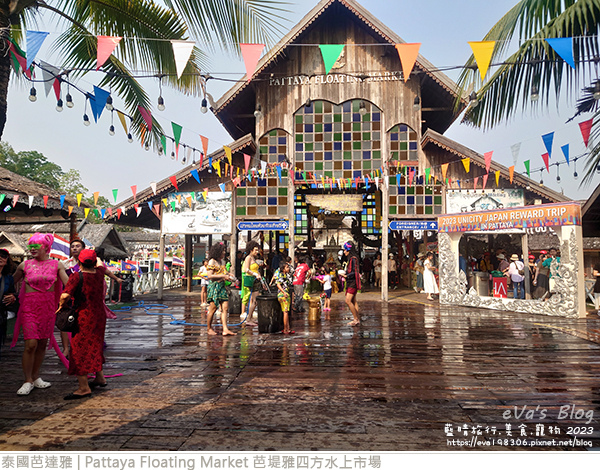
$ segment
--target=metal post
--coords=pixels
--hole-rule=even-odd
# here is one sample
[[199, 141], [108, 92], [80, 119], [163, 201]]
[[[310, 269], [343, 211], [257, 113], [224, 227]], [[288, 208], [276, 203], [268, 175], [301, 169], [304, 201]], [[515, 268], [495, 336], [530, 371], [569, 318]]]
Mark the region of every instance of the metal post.
[[382, 262], [381, 285], [382, 285], [381, 296], [382, 301], [389, 301], [389, 295], [388, 278], [389, 250], [389, 189], [388, 185], [389, 181], [388, 172], [388, 137], [385, 124], [385, 113], [381, 112], [381, 154], [383, 158], [382, 173], [383, 180], [381, 185], [382, 209], [381, 223], [382, 239]]
[[159, 264], [158, 283], [158, 287], [157, 300], [163, 300], [164, 274], [164, 269], [165, 247], [165, 239], [166, 235], [161, 233], [160, 239], [159, 252]]
[[522, 246], [522, 255], [523, 259], [525, 276], [524, 282], [525, 294], [526, 292], [525, 299], [531, 299], [532, 297], [531, 293], [530, 274], [528, 256], [528, 237], [526, 232], [521, 236]]
[[192, 267], [193, 259], [193, 250], [192, 235], [185, 234], [185, 245], [184, 249], [185, 253], [185, 274], [187, 282], [186, 289], [188, 293], [192, 292], [192, 283], [193, 271]]
[[233, 187], [232, 190], [232, 199], [231, 222], [230, 250], [230, 261], [233, 269], [233, 273], [235, 273], [235, 269], [236, 261], [238, 240], [237, 239], [236, 209], [237, 205], [237, 188]]

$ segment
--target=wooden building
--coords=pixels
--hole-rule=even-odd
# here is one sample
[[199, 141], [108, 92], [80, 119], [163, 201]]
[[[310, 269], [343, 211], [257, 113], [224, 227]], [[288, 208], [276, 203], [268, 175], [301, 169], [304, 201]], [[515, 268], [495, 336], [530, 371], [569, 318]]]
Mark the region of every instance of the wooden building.
[[[387, 268], [390, 220], [432, 221], [445, 212], [445, 192], [454, 185], [473, 185], [475, 176], [483, 175], [486, 163], [483, 156], [443, 136], [445, 132], [469, 103], [466, 96], [460, 96], [457, 85], [419, 54], [410, 77], [404, 77], [396, 45], [406, 42], [354, 0], [322, 0], [274, 47], [261, 58], [252, 80], [241, 79], [213, 105], [212, 111], [238, 144], [245, 143], [244, 154], [255, 148], [254, 158], [270, 166], [279, 164], [291, 170], [244, 182], [234, 190], [233, 204], [236, 221], [288, 220], [293, 230], [277, 233], [278, 241], [287, 244], [291, 257], [300, 239], [311, 239], [314, 215], [308, 208], [310, 196], [322, 195], [317, 210], [354, 217], [360, 235], [382, 247], [382, 298], [387, 299]], [[509, 169], [493, 162], [490, 171], [499, 171], [498, 188], [518, 186], [524, 189], [527, 203], [560, 202], [568, 199], [518, 174], [510, 181]], [[319, 45], [344, 45], [343, 51], [329, 72], [325, 68]], [[188, 167], [176, 175], [188, 191], [203, 188], [190, 178]], [[468, 173], [461, 162], [468, 157], [474, 166]], [[146, 190], [137, 196], [139, 205], [151, 195]], [[442, 165], [447, 165], [447, 181], [442, 176]], [[135, 223], [135, 213], [123, 220]], [[134, 201], [130, 199], [123, 204], [129, 209]], [[165, 190], [173, 190], [167, 178]], [[496, 186], [493, 176], [487, 184]], [[235, 231], [231, 243], [235, 246]]]

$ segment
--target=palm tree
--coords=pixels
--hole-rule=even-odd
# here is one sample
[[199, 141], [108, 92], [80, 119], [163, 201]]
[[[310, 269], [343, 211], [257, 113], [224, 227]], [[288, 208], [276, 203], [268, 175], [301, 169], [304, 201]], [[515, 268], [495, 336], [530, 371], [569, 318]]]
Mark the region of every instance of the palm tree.
[[[551, 97], [559, 98], [565, 90], [568, 97], [577, 92], [581, 82], [593, 80], [591, 86], [584, 87], [579, 111], [597, 111], [597, 101], [589, 102], [597, 85], [600, 91], [600, 83], [597, 79], [599, 54], [598, 34], [600, 23], [600, 0], [521, 0], [495, 24], [485, 37], [483, 41], [497, 41], [492, 58], [492, 63], [503, 62], [485, 83], [481, 83], [473, 55], [469, 60], [459, 79], [459, 85], [463, 91], [471, 87], [480, 88], [471, 94], [473, 104], [466, 111], [463, 121], [479, 127], [488, 128], [537, 103], [547, 107]], [[545, 38], [573, 37], [573, 50], [576, 69], [572, 68], [558, 56], [545, 40]], [[600, 162], [600, 142], [590, 152], [587, 164], [587, 171], [583, 181], [590, 181], [593, 171]], [[500, 60], [513, 40], [518, 40], [519, 49], [504, 61]], [[593, 134], [600, 134], [599, 121], [596, 116]], [[530, 100], [531, 95], [539, 96], [539, 101]]]
[[[200, 73], [207, 64], [207, 54], [220, 48], [229, 53], [239, 53], [239, 43], [250, 42], [271, 44], [280, 29], [284, 2], [271, 0], [134, 0], [0, 0], [0, 134], [1, 138], [6, 122], [8, 85], [11, 77], [10, 56], [7, 52], [9, 38], [20, 44], [28, 24], [35, 24], [36, 18], [43, 12], [55, 18], [57, 26], [66, 28], [53, 44], [64, 59], [62, 77], [71, 81], [95, 69], [97, 52], [97, 35], [124, 37], [119, 46], [119, 59], [113, 54], [102, 67], [105, 75], [99, 86], [110, 88], [112, 94], [120, 97], [126, 105], [125, 112], [132, 117], [132, 133], [140, 137], [145, 126], [143, 119], [137, 110], [138, 105], [150, 110], [150, 99], [137, 79], [141, 76], [154, 76], [163, 83], [192, 96], [202, 95], [206, 77]], [[194, 40], [204, 44], [206, 51], [195, 47], [189, 62], [181, 78], [177, 78], [175, 61], [170, 40]], [[162, 132], [158, 123], [153, 122], [152, 135], [145, 141], [157, 143]]]

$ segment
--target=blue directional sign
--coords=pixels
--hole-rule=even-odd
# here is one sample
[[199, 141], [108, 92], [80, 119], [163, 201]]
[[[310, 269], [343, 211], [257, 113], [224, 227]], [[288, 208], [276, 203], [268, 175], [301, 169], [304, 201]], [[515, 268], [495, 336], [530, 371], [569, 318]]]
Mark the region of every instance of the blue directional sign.
[[389, 223], [389, 228], [396, 231], [405, 230], [438, 230], [438, 225], [437, 221], [430, 220], [428, 221], [401, 220], [396, 220]]
[[237, 226], [240, 231], [284, 231], [288, 230], [289, 226], [288, 221], [283, 220], [275, 220], [271, 221], [253, 221], [239, 222]]

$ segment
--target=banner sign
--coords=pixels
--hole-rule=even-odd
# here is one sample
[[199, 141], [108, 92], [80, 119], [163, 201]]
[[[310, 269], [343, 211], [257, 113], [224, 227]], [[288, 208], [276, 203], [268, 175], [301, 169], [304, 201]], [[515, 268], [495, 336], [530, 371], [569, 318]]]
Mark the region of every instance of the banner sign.
[[446, 192], [446, 214], [511, 208], [512, 207], [521, 207], [525, 205], [524, 192], [522, 189], [493, 189], [487, 190], [451, 190]]
[[343, 213], [352, 212], [361, 212], [363, 209], [363, 196], [360, 194], [342, 194], [338, 195], [320, 194], [315, 195], [306, 195], [306, 203], [327, 211]]
[[232, 192], [206, 192], [206, 200], [202, 192], [171, 193], [167, 197], [167, 202], [163, 212], [162, 225], [162, 233], [175, 234], [195, 234], [199, 235], [216, 234], [231, 234]]
[[409, 231], [412, 230], [438, 230], [438, 225], [437, 221], [429, 220], [418, 221], [412, 220], [396, 220], [389, 223], [389, 228], [396, 231], [405, 230]]
[[438, 218], [438, 232], [453, 232], [490, 231], [517, 228], [541, 227], [575, 225], [581, 225], [581, 207], [579, 203], [561, 203], [557, 204], [549, 204], [528, 206], [510, 209], [475, 212], [464, 214], [443, 215]]
[[284, 220], [275, 220], [273, 221], [250, 221], [240, 222], [237, 224], [238, 230], [243, 231], [284, 231], [288, 230], [289, 226], [288, 222]]

